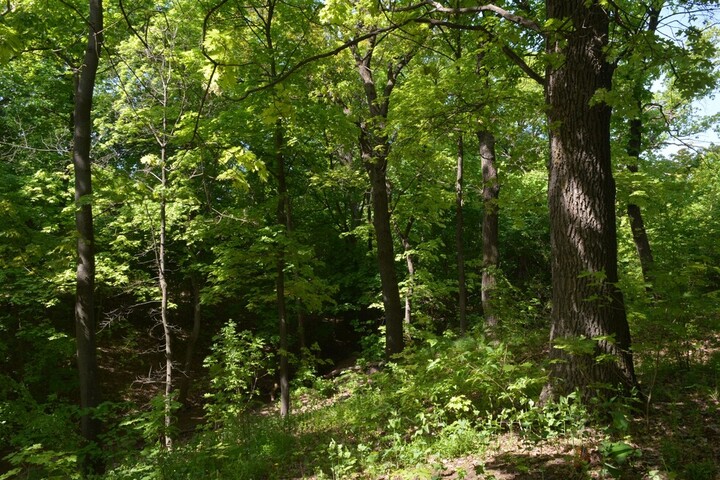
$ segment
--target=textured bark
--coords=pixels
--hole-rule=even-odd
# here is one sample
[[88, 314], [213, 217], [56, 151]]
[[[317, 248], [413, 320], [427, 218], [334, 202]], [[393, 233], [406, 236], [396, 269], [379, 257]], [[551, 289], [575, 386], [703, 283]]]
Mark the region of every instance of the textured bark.
[[[548, 35], [548, 53], [563, 55], [563, 64], [556, 68], [549, 66], [546, 77], [546, 96], [550, 134], [550, 175], [548, 195], [550, 215], [552, 266], [552, 325], [550, 338], [552, 343], [550, 380], [543, 392], [544, 400], [579, 389], [587, 399], [600, 384], [632, 386], [636, 383], [632, 358], [630, 334], [622, 295], [617, 286], [617, 248], [615, 216], [615, 185], [612, 175], [610, 149], [610, 107], [603, 103], [591, 103], [592, 96], [600, 89], [611, 89], [612, 69], [605, 57], [609, 28], [609, 18], [597, 0], [588, 3], [584, 0], [549, 0], [547, 4], [547, 19], [570, 19], [572, 29]], [[555, 348], [559, 342], [579, 337], [592, 338], [603, 337], [594, 342], [594, 354]], [[605, 355], [603, 362], [598, 360], [599, 355]]]
[[[76, 225], [78, 235], [77, 244], [77, 257], [75, 321], [77, 356], [80, 390], [80, 405], [83, 412], [81, 419], [81, 434], [88, 443], [97, 443], [101, 426], [100, 422], [92, 417], [91, 410], [99, 404], [100, 398], [96, 359], [94, 298], [95, 274], [94, 232], [92, 206], [91, 158], [90, 153], [92, 126], [91, 118], [93, 94], [100, 53], [103, 41], [103, 13], [101, 0], [89, 0], [89, 29], [88, 42], [82, 65], [77, 74], [74, 99], [73, 161], [75, 177]], [[102, 459], [87, 455], [80, 459], [81, 467], [85, 474], [98, 473], [103, 469]]]
[[494, 313], [493, 302], [493, 291], [496, 286], [495, 273], [499, 265], [499, 250], [498, 207], [499, 187], [496, 164], [495, 141], [493, 134], [487, 131], [479, 131], [477, 134], [482, 165], [483, 183], [483, 203], [484, 207], [482, 231], [483, 245], [483, 265], [481, 299], [486, 325], [492, 327], [497, 326], [497, 318]]
[[377, 254], [381, 283], [386, 325], [386, 339], [385, 352], [387, 357], [400, 352], [404, 349], [403, 318], [396, 271], [391, 226], [386, 172], [390, 143], [384, 129], [388, 113], [390, 97], [400, 73], [410, 60], [410, 54], [401, 58], [394, 64], [389, 65], [387, 69], [387, 78], [380, 96], [372, 70], [372, 57], [377, 37], [370, 37], [368, 49], [363, 56], [356, 45], [351, 48], [363, 87], [369, 115], [365, 120], [359, 122], [361, 156], [370, 181], [371, 190], [373, 221], [377, 246]]
[[467, 291], [465, 273], [464, 240], [463, 234], [464, 230], [463, 205], [464, 203], [463, 195], [464, 179], [464, 146], [462, 133], [458, 135], [457, 148], [456, 189], [456, 230], [455, 234], [456, 246], [456, 253], [458, 277], [458, 309], [459, 325], [461, 334], [465, 333], [467, 329]]

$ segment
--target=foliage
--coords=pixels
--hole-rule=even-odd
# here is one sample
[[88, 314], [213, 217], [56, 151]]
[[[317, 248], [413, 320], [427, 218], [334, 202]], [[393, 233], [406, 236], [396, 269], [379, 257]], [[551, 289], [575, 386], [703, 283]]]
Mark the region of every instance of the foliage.
[[[712, 94], [717, 85], [717, 26], [712, 24], [717, 2], [663, 1], [656, 32], [647, 2], [595, 2], [614, 14], [607, 55], [614, 67], [612, 89], [595, 91], [592, 104], [613, 107], [612, 144], [617, 196], [620, 285], [626, 302], [644, 401], [615, 397], [583, 406], [575, 393], [541, 406], [538, 398], [545, 376], [552, 265], [547, 204], [547, 140], [544, 87], [526, 74], [563, 65], [564, 58], [544, 51], [547, 37], [572, 30], [560, 19], [545, 20], [544, 1], [496, 3], [534, 25], [479, 4], [452, 4], [475, 13], [446, 12], [421, 3], [332, 0], [219, 2], [126, 0], [106, 3], [106, 38], [93, 104], [93, 198], [97, 276], [98, 351], [106, 402], [93, 413], [106, 424], [100, 447], [85, 447], [78, 436], [77, 385], [72, 328], [76, 236], [70, 163], [73, 87], [86, 39], [85, 1], [42, 2], [23, 0], [3, 3], [0, 14], [0, 458], [1, 478], [73, 478], [84, 448], [101, 448], [112, 478], [433, 477], [445, 460], [488, 452], [493, 441], [509, 435], [532, 447], [568, 441], [586, 448], [579, 470], [628, 478], [712, 478], [718, 475], [717, 453], [718, 339], [720, 328], [720, 149], [715, 145], [664, 152], [663, 143], [716, 125], [717, 118], [698, 119], [692, 102]], [[386, 175], [398, 284], [412, 308], [405, 352], [385, 359], [383, 315], [366, 159], [358, 140], [363, 128], [388, 148]], [[181, 409], [173, 396], [171, 412], [179, 420], [201, 417], [206, 426], [179, 438], [173, 452], [160, 447], [166, 405], [158, 392], [158, 237], [162, 204], [168, 229], [165, 252], [174, 365], [192, 385]], [[499, 175], [499, 265], [492, 299], [499, 326], [484, 336], [481, 304], [483, 181], [475, 132], [485, 129], [495, 133]], [[465, 148], [463, 230], [470, 336], [457, 338], [456, 221], [457, 144], [462, 136]], [[269, 415], [278, 355], [291, 358], [294, 416], [281, 422]], [[631, 203], [642, 208], [655, 260], [649, 279], [643, 277], [625, 209]], [[276, 278], [283, 276], [289, 351], [278, 352]], [[378, 98], [371, 100], [358, 76], [358, 62], [370, 54]], [[585, 335], [558, 344], [566, 350], [586, 354], [605, 336]], [[642, 124], [639, 158], [630, 153], [628, 138], [633, 120]], [[287, 197], [288, 222], [278, 222], [278, 203]], [[407, 60], [396, 79], [391, 66]], [[388, 100], [388, 111], [378, 117], [376, 108]]]
[[247, 409], [251, 401], [258, 393], [258, 381], [267, 374], [271, 364], [272, 356], [268, 355], [265, 342], [248, 331], [237, 331], [237, 324], [233, 321], [229, 321], [215, 338], [211, 354], [204, 360], [204, 366], [208, 369], [210, 377], [210, 391], [204, 395], [209, 400], [205, 407], [209, 419], [215, 423], [223, 423], [237, 417]]

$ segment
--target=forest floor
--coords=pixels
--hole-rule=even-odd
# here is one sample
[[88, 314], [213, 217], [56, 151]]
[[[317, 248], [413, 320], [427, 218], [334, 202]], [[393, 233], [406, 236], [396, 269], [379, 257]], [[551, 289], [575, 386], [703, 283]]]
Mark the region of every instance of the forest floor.
[[[507, 433], [493, 436], [481, 452], [456, 458], [427, 458], [422, 463], [433, 467], [408, 468], [386, 475], [366, 476], [360, 473], [346, 478], [374, 478], [378, 480], [464, 480], [583, 480], [587, 479], [664, 480], [678, 479], [699, 480], [720, 480], [720, 394], [718, 390], [720, 379], [720, 335], [696, 346], [692, 354], [679, 360], [657, 357], [651, 367], [641, 368], [640, 380], [648, 395], [646, 402], [635, 409], [623, 438], [609, 439], [607, 433], [589, 427], [568, 437], [559, 436], [551, 439], [532, 439], [516, 433]], [[630, 448], [622, 462], [607, 452], [614, 445], [624, 445]], [[342, 401], [345, 397], [341, 394], [333, 399], [329, 399], [319, 408], [327, 408], [336, 400]], [[325, 477], [304, 477], [313, 479]]]
[[[652, 356], [638, 355], [638, 373], [647, 400], [625, 411], [627, 415], [618, 419], [613, 412], [605, 412], [609, 422], [625, 422], [622, 428], [611, 431], [597, 421], [589, 421], [579, 429], [543, 437], [523, 434], [518, 428], [490, 433], [480, 447], [457, 456], [431, 452], [413, 464], [399, 464], [391, 468], [365, 471], [363, 458], [345, 458], [353, 468], [329, 474], [328, 443], [339, 422], [351, 425], [353, 418], [341, 418], [354, 410], [342, 405], [357, 400], [358, 390], [344, 387], [343, 378], [352, 375], [357, 383], [372, 383], [382, 369], [375, 365], [356, 366], [353, 359], [336, 362], [336, 369], [324, 377], [324, 382], [333, 384], [331, 395], [322, 395], [315, 391], [294, 396], [293, 413], [302, 425], [287, 431], [293, 440], [282, 440], [282, 433], [266, 429], [261, 435], [278, 435], [278, 445], [288, 441], [299, 450], [284, 470], [282, 464], [270, 468], [270, 472], [259, 476], [242, 476], [237, 478], [272, 478], [412, 480], [470, 479], [491, 480], [578, 480], [593, 479], [658, 480], [684, 479], [693, 480], [718, 480], [720, 474], [720, 335], [693, 347], [690, 354], [682, 356], [668, 353]], [[121, 351], [101, 351], [107, 357], [100, 365], [115, 365], [105, 376], [124, 386], [123, 398], [141, 405], [148, 402], [148, 396], [157, 393], [152, 369], [140, 365], [159, 365], [160, 357], [149, 347], [144, 362]], [[197, 393], [189, 408], [178, 411], [178, 424], [182, 441], [190, 444], [203, 436], [203, 400]], [[277, 418], [277, 405], [268, 400], [246, 414], [260, 422]], [[366, 424], [350, 428], [355, 431], [387, 433], [387, 426]], [[352, 434], [332, 437], [345, 442], [354, 457], [360, 454]], [[245, 454], [262, 456], [263, 452], [250, 448]], [[236, 478], [219, 472], [214, 478]], [[266, 443], [262, 448], [275, 447]], [[378, 445], [388, 441], [378, 439]]]

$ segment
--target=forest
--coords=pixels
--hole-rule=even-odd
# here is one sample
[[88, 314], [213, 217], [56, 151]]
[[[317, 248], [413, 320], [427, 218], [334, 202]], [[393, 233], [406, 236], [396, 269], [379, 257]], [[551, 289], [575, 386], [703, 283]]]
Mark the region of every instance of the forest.
[[720, 143], [720, 113], [703, 113], [699, 106], [714, 99], [720, 80], [720, 1], [709, 0], [6, 0], [0, 11], [0, 479], [675, 479], [720, 479]]

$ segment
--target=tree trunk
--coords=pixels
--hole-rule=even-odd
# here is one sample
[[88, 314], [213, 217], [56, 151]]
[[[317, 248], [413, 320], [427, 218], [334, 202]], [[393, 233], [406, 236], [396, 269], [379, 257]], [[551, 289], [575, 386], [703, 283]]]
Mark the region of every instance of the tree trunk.
[[[290, 410], [289, 377], [288, 346], [288, 336], [287, 313], [285, 295], [285, 242], [281, 241], [279, 247], [276, 274], [276, 288], [279, 325], [280, 347], [279, 355], [280, 359], [279, 367], [280, 399], [280, 413], [283, 418], [288, 417]], [[283, 151], [284, 145], [284, 128], [282, 120], [278, 119], [275, 126], [274, 141], [276, 170], [278, 189], [277, 222], [284, 230], [286, 236], [290, 230], [289, 202], [285, 172], [285, 164]]]
[[[630, 222], [631, 230], [637, 253], [640, 261], [643, 278], [646, 284], [646, 290], [651, 291], [652, 277], [651, 271], [654, 261], [650, 244], [640, 207], [630, 202], [627, 207], [627, 211]], [[631, 173], [637, 173], [639, 157], [642, 151], [642, 144], [643, 122], [642, 118], [643, 102], [643, 97], [645, 93], [644, 79], [636, 80], [633, 92], [637, 110], [637, 117], [629, 120], [629, 136], [627, 146], [627, 153], [631, 160], [627, 167]], [[647, 6], [647, 32], [654, 35], [657, 31], [662, 4], [658, 7], [651, 5]]]
[[163, 440], [165, 448], [172, 450], [172, 439], [170, 432], [172, 421], [172, 389], [173, 374], [171, 330], [168, 315], [168, 304], [169, 300], [166, 270], [166, 253], [167, 231], [166, 200], [165, 193], [167, 186], [166, 147], [164, 142], [161, 146], [161, 185], [159, 238], [158, 255], [158, 264], [159, 284], [161, 295], [161, 321], [163, 329], [164, 339], [165, 363], [164, 421], [165, 429]]
[[351, 47], [361, 81], [363, 85], [369, 116], [365, 121], [359, 121], [361, 156], [371, 184], [373, 222], [377, 246], [377, 253], [386, 323], [386, 341], [385, 352], [388, 357], [402, 351], [404, 347], [403, 318], [395, 266], [386, 173], [390, 142], [384, 130], [388, 114], [390, 98], [400, 73], [412, 57], [411, 53], [400, 58], [396, 64], [390, 64], [387, 68], [387, 78], [380, 97], [371, 66], [373, 53], [378, 37], [368, 38], [369, 46], [365, 54], [361, 55], [357, 46]]
[[[94, 296], [95, 271], [94, 236], [92, 205], [91, 161], [90, 154], [92, 123], [91, 115], [94, 86], [103, 40], [103, 12], [101, 0], [89, 0], [89, 29], [88, 42], [82, 65], [79, 70], [75, 87], [74, 104], [73, 162], [75, 175], [76, 228], [78, 233], [77, 244], [77, 258], [75, 320], [77, 359], [79, 373], [81, 418], [81, 433], [86, 442], [96, 445], [101, 427], [100, 422], [92, 416], [92, 409], [99, 404], [100, 398], [96, 358]], [[103, 461], [98, 455], [86, 454], [79, 460], [84, 474], [100, 473], [103, 469]]]
[[363, 156], [372, 188], [373, 223], [376, 237], [378, 263], [381, 280], [383, 303], [385, 311], [386, 329], [386, 341], [385, 352], [387, 357], [400, 352], [404, 349], [403, 317], [395, 265], [395, 259], [391, 229], [388, 196], [386, 181], [386, 173], [387, 161], [385, 157], [378, 158], [376, 149], [367, 142], [360, 142], [364, 145]]
[[405, 297], [404, 324], [411, 324], [412, 310], [412, 300], [414, 288], [415, 268], [415, 263], [412, 254], [410, 253], [412, 249], [409, 240], [409, 236], [412, 226], [414, 223], [414, 218], [411, 218], [403, 232], [396, 226], [396, 231], [400, 239], [402, 244], [408, 272], [408, 280], [406, 288]]
[[483, 203], [484, 207], [482, 233], [483, 243], [483, 265], [481, 299], [486, 325], [494, 328], [498, 322], [493, 306], [493, 291], [496, 286], [496, 271], [499, 265], [499, 252], [498, 205], [499, 187], [496, 164], [495, 141], [493, 134], [487, 131], [478, 131], [477, 134], [482, 165], [483, 183]]
[[193, 326], [186, 349], [183, 367], [184, 375], [181, 379], [179, 387], [178, 402], [189, 408], [187, 401], [192, 380], [193, 374], [192, 367], [194, 359], [195, 350], [200, 333], [202, 317], [201, 299], [200, 292], [201, 294], [200, 283], [196, 278], [192, 278], [191, 281], [193, 293]]
[[[645, 281], [647, 290], [651, 288], [652, 278], [651, 272], [654, 260], [643, 218], [640, 207], [630, 202], [627, 207], [627, 213], [630, 221], [631, 231], [640, 262], [644, 281]], [[629, 135], [627, 151], [628, 155], [634, 162], [627, 165], [628, 170], [632, 173], [637, 173], [638, 169], [638, 162], [641, 151], [642, 127], [642, 121], [640, 117], [629, 120]]]
[[[546, 78], [546, 96], [550, 134], [550, 176], [548, 194], [550, 217], [552, 264], [552, 291], [551, 363], [550, 379], [542, 394], [543, 401], [579, 389], [585, 399], [603, 385], [630, 387], [636, 383], [632, 358], [630, 334], [622, 295], [617, 286], [617, 248], [615, 216], [615, 187], [611, 166], [610, 143], [610, 106], [590, 101], [599, 89], [611, 89], [612, 68], [604, 57], [609, 33], [609, 18], [598, 0], [548, 0], [547, 19], [570, 20], [572, 29], [549, 33], [547, 49], [550, 54], [561, 55], [564, 60], [560, 67], [548, 67]], [[582, 349], [576, 340], [583, 338], [592, 345], [592, 354]]]
[[463, 134], [459, 133], [457, 143], [457, 159], [456, 182], [456, 230], [455, 234], [456, 246], [456, 254], [458, 277], [458, 310], [459, 324], [461, 335], [464, 335], [467, 329], [467, 291], [465, 273], [464, 242], [463, 234], [464, 228], [463, 210], [464, 164], [464, 153]]

